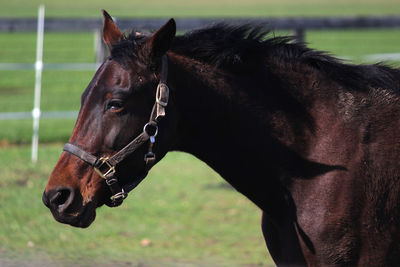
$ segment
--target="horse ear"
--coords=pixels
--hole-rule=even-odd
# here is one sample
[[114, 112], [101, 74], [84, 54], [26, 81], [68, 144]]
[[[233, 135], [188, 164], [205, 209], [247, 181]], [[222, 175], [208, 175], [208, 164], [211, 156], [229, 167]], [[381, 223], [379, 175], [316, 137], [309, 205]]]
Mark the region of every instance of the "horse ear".
[[103, 22], [103, 40], [111, 50], [111, 45], [120, 41], [122, 37], [122, 34], [114, 22], [111, 16], [104, 10], [102, 10], [104, 19]]
[[176, 23], [175, 21], [172, 17], [168, 22], [163, 25], [160, 29], [151, 36], [146, 46], [147, 52], [148, 54], [152, 59], [159, 58], [165, 54], [169, 49], [174, 38], [176, 33]]

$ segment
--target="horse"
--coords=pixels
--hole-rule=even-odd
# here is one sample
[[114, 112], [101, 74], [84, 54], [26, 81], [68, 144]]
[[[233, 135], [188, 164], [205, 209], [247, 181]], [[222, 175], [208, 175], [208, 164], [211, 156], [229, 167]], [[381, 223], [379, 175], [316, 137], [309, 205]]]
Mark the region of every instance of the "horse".
[[111, 54], [98, 69], [81, 98], [81, 106], [73, 132], [48, 181], [42, 199], [57, 221], [79, 227], [88, 227], [95, 219], [97, 208], [103, 205], [114, 207], [121, 205], [130, 190], [134, 189], [146, 176], [150, 169], [170, 151], [183, 151], [191, 154], [207, 164], [239, 192], [262, 210], [261, 226], [268, 250], [277, 266], [400, 266], [400, 134], [396, 134], [400, 126], [400, 70], [379, 63], [370, 65], [357, 65], [342, 61], [326, 53], [313, 49], [288, 37], [271, 37], [267, 26], [252, 23], [240, 24], [218, 23], [177, 36], [175, 20], [171, 19], [151, 35], [136, 32], [123, 34], [104, 10], [103, 38]]

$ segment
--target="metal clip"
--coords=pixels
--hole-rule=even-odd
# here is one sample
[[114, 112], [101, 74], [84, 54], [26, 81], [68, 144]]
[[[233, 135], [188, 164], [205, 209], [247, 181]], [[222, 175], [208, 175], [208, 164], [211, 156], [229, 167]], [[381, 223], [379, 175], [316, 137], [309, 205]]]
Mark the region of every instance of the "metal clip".
[[150, 160], [154, 160], [156, 156], [155, 153], [154, 153], [151, 151], [149, 151], [149, 152], [145, 154], [144, 159], [146, 162]]
[[111, 199], [114, 204], [121, 204], [124, 199], [127, 198], [128, 194], [122, 189], [122, 191], [115, 194], [116, 195], [111, 196]]

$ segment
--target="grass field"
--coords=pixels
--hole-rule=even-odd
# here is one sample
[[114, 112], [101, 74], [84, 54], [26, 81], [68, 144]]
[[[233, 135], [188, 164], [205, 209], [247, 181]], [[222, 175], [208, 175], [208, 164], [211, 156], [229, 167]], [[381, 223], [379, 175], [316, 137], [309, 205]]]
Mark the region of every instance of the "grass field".
[[[0, 149], [0, 247], [0, 267], [14, 259], [15, 266], [25, 263], [48, 264], [52, 266], [76, 265], [89, 266], [97, 265], [104, 266], [116, 265], [121, 266], [162, 266], [265, 266], [272, 263], [268, 259], [260, 228], [260, 211], [247, 200], [229, 187], [211, 170], [202, 163], [190, 156], [180, 153], [172, 153], [153, 169], [148, 178], [135, 190], [121, 207], [114, 209], [103, 207], [98, 210], [97, 219], [89, 229], [79, 229], [57, 223], [41, 202], [41, 196], [49, 174], [61, 151], [62, 144], [41, 145], [38, 166], [29, 163], [29, 147], [14, 146]], [[143, 244], [145, 239], [150, 240], [150, 245]]]
[[[57, 223], [41, 202], [41, 195], [50, 173], [60, 154], [63, 143], [67, 141], [74, 125], [74, 119], [53, 120], [41, 120], [39, 162], [36, 166], [29, 162], [30, 150], [31, 120], [0, 121], [0, 266], [151, 266], [270, 266], [272, 262], [267, 253], [260, 229], [260, 211], [246, 199], [226, 185], [219, 176], [192, 156], [180, 153], [171, 153], [151, 171], [150, 175], [131, 195], [122, 207], [116, 209], [100, 208], [95, 223], [88, 229], [77, 229]], [[0, 17], [19, 17], [36, 16], [37, 6], [45, 2], [47, 17], [100, 17], [100, 9], [105, 8], [115, 17], [176, 17], [195, 16], [210, 17], [253, 16], [288, 16], [393, 15], [400, 14], [399, 0], [354, 0], [320, 1], [314, 0], [296, 1], [292, 0], [190, 1], [177, 0], [165, 1], [124, 1], [84, 0], [78, 1], [0, 0]], [[345, 31], [315, 31], [306, 33], [306, 40], [311, 47], [329, 52], [357, 63], [365, 62], [365, 55], [383, 53], [398, 53], [400, 49], [400, 30], [349, 30]], [[81, 93], [89, 82], [95, 71], [48, 71], [43, 72], [42, 109], [46, 111], [79, 109]], [[93, 33], [45, 33], [44, 63], [95, 62]], [[33, 103], [34, 71], [0, 71], [0, 112], [31, 111]], [[35, 59], [35, 33], [0, 33], [0, 63], [10, 62], [33, 63]], [[399, 67], [399, 62], [388, 62]], [[146, 245], [144, 240], [150, 240], [150, 245]]]

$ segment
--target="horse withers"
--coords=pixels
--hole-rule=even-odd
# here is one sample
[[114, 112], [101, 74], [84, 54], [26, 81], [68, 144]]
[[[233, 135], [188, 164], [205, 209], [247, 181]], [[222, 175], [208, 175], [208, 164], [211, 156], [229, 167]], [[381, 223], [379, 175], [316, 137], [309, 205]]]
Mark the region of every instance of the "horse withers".
[[129, 191], [136, 187], [152, 167], [169, 151], [184, 151], [192, 154], [209, 165], [237, 190], [263, 210], [262, 228], [268, 249], [277, 265], [342, 266], [400, 266], [400, 136], [397, 132], [400, 127], [400, 71], [383, 65], [357, 65], [347, 64], [286, 37], [268, 37], [268, 30], [259, 25], [236, 25], [218, 24], [175, 37], [176, 25], [172, 18], [151, 36], [134, 32], [127, 36], [121, 33], [108, 14], [104, 12], [103, 38], [110, 50], [110, 55], [100, 67], [82, 95], [81, 107], [73, 133], [52, 173], [43, 195], [43, 201], [57, 221], [80, 227], [87, 227], [94, 221], [96, 208], [105, 204], [111, 207], [121, 205]]

